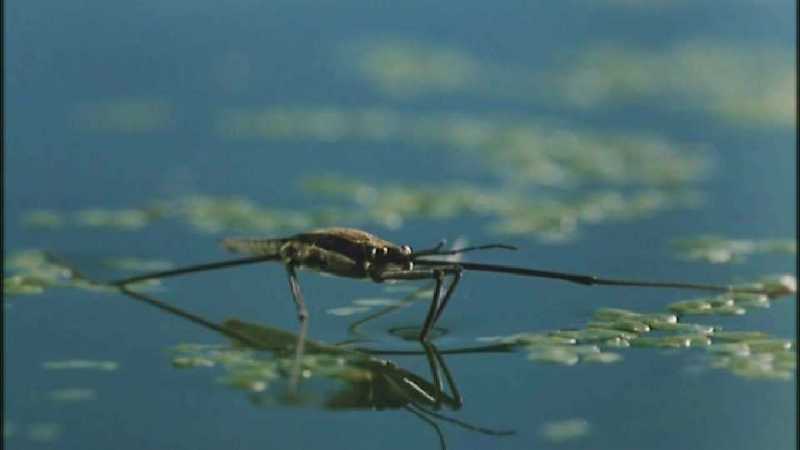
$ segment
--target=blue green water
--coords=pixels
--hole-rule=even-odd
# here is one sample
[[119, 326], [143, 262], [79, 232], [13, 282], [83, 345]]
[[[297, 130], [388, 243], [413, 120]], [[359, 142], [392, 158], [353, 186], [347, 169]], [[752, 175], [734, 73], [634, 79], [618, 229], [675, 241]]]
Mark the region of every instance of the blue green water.
[[[200, 226], [182, 200], [190, 195], [245, 198], [262, 208], [298, 215], [297, 224], [359, 226], [394, 242], [421, 248], [462, 238], [473, 244], [502, 241], [517, 245], [518, 252], [470, 253], [469, 260], [616, 277], [727, 284], [754, 281], [765, 275], [797, 272], [794, 252], [755, 253], [735, 263], [717, 264], [677, 257], [673, 240], [712, 234], [732, 239], [796, 241], [794, 3], [734, 1], [721, 10], [712, 2], [569, 1], [549, 4], [468, 2], [226, 2], [55, 2], [43, 0], [5, 3], [4, 258], [29, 250], [46, 250], [65, 257], [92, 277], [123, 276], [101, 265], [110, 258], [133, 257], [189, 264], [226, 258], [217, 240], [228, 235], [286, 235], [305, 230], [286, 224]], [[369, 402], [341, 411], [324, 405], [346, 383], [314, 372], [298, 386], [302, 405], [284, 403], [288, 380], [280, 377], [259, 394], [224, 383], [225, 366], [176, 369], [174, 347], [186, 343], [231, 347], [228, 337], [120, 294], [55, 287], [36, 295], [4, 296], [4, 437], [7, 448], [440, 448], [433, 426], [402, 407], [373, 410]], [[511, 346], [501, 352], [446, 354], [460, 348], [485, 346], [491, 337], [585, 328], [598, 308], [626, 308], [642, 313], [665, 313], [669, 304], [704, 295], [685, 291], [577, 286], [560, 282], [467, 272], [440, 323], [435, 343], [464, 400], [461, 409], [440, 412], [467, 423], [516, 434], [496, 437], [435, 418], [448, 448], [782, 449], [796, 446], [796, 371], [767, 380], [712, 366], [712, 353], [703, 348], [602, 348], [623, 357], [619, 362], [562, 364], [533, 361], [525, 346]], [[267, 264], [169, 279], [150, 295], [216, 323], [231, 318], [296, 334], [297, 325], [283, 267]], [[334, 343], [357, 338], [347, 326], [378, 308], [345, 317], [330, 313], [359, 299], [403, 297], [379, 285], [300, 273], [311, 315], [309, 339]], [[396, 330], [419, 328], [428, 307], [420, 303], [364, 324], [359, 347], [417, 354], [381, 356], [429, 381], [433, 379], [421, 344], [399, 338]], [[641, 214], [615, 215], [600, 205], [596, 217], [551, 208], [557, 223], [539, 218], [551, 201], [567, 201], [606, 191], [633, 196], [647, 190], [696, 192], [700, 203], [657, 206]], [[739, 314], [681, 317], [681, 321], [716, 325], [727, 331], [758, 331], [796, 343], [796, 295]], [[161, 218], [130, 229], [87, 225], [77, 214], [88, 209], [143, 209], [157, 200], [170, 201]], [[354, 199], [302, 188], [304, 180], [322, 175], [372, 186], [372, 197]], [[53, 369], [51, 363], [73, 360], [113, 361], [115, 369]], [[669, 165], [673, 158], [703, 157], [709, 167], [695, 175]], [[455, 186], [470, 187], [457, 212], [445, 213]], [[591, 169], [619, 156], [621, 172], [602, 177]], [[547, 432], [549, 424], [585, 424], [562, 439]], [[50, 210], [62, 223], [30, 222], [36, 210]], [[553, 163], [562, 177], [536, 174]], [[424, 189], [429, 203], [410, 207]], [[86, 394], [63, 400], [64, 388]], [[661, 166], [672, 183], [650, 173]], [[373, 121], [353, 119], [367, 109]], [[476, 129], [495, 133], [481, 141]], [[615, 149], [632, 148], [626, 158]]]

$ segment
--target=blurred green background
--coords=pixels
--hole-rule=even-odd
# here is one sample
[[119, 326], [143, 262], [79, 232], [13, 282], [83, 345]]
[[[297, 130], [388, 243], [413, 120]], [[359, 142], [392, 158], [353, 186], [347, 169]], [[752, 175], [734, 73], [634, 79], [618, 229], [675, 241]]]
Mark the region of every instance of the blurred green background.
[[[354, 380], [316, 362], [300, 386], [302, 406], [286, 403], [285, 356], [238, 351], [223, 336], [115, 293], [83, 289], [41, 258], [43, 250], [62, 257], [90, 276], [107, 277], [225, 258], [217, 240], [230, 235], [281, 236], [321, 226], [357, 226], [401, 244], [424, 248], [441, 241], [508, 242], [521, 250], [468, 255], [471, 260], [616, 277], [712, 283], [749, 283], [796, 270], [796, 5], [788, 1], [648, 1], [479, 2], [235, 1], [60, 2], [5, 2], [4, 439], [9, 448], [376, 448], [439, 448], [440, 440], [431, 425], [403, 408], [332, 410], [323, 400]], [[467, 273], [442, 320], [434, 344], [443, 351], [501, 342], [504, 352], [443, 356], [465, 401], [452, 418], [488, 427], [517, 430], [513, 436], [491, 436], [434, 417], [448, 448], [793, 448], [796, 442], [796, 299], [713, 299], [677, 304], [703, 296], [692, 292], [574, 286], [553, 281]], [[310, 338], [333, 343], [358, 338], [361, 346], [417, 355], [387, 357], [404, 370], [432, 379], [421, 345], [401, 337], [421, 324], [426, 308], [420, 304], [367, 322], [355, 336], [347, 325], [402, 299], [405, 293], [372, 284], [302, 273], [300, 278], [311, 312]], [[282, 267], [265, 265], [169, 280], [151, 294], [216, 322], [230, 318], [296, 333], [294, 311]], [[643, 331], [637, 325], [676, 310], [686, 328]], [[580, 335], [576, 344], [557, 340], [596, 328], [615, 330], [614, 338]]]

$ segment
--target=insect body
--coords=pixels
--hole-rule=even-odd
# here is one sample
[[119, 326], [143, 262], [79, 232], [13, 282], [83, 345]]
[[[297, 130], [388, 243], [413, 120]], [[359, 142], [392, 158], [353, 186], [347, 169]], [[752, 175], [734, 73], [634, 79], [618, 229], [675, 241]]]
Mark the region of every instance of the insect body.
[[[584, 285], [602, 285], [689, 289], [722, 292], [739, 292], [768, 294], [764, 289], [672, 282], [635, 281], [600, 278], [594, 276], [488, 264], [431, 259], [431, 257], [453, 255], [475, 250], [496, 248], [516, 249], [506, 244], [492, 244], [442, 251], [443, 243], [429, 249], [414, 251], [409, 245], [398, 245], [357, 229], [345, 228], [324, 228], [283, 238], [267, 239], [233, 238], [223, 239], [222, 244], [227, 250], [250, 256], [239, 259], [203, 264], [141, 275], [112, 282], [115, 286], [123, 286], [134, 282], [266, 261], [281, 261], [285, 266], [300, 322], [304, 324], [308, 316], [296, 272], [299, 267], [342, 277], [366, 279], [376, 282], [431, 279], [436, 282], [430, 306], [419, 337], [424, 341], [441, 315], [460, 280], [464, 270], [482, 271], [561, 280]], [[450, 281], [445, 289], [445, 277], [450, 277]]]
[[295, 235], [288, 238], [276, 239], [254, 239], [230, 238], [222, 240], [222, 245], [229, 251], [257, 256], [273, 256], [281, 260], [286, 264], [344, 277], [359, 278], [369, 277], [376, 281], [382, 281], [381, 274], [389, 270], [413, 271], [412, 252], [410, 246], [399, 246], [360, 230], [341, 228], [329, 228]]
[[[433, 279], [437, 282], [430, 310], [419, 338], [424, 340], [449, 299], [461, 275], [460, 267], [445, 264], [441, 267], [415, 270], [414, 261], [422, 255], [445, 254], [450, 252], [439, 252], [439, 247], [414, 254], [410, 246], [404, 245], [400, 246], [363, 231], [349, 228], [327, 228], [278, 239], [255, 239], [229, 238], [222, 241], [223, 246], [230, 251], [282, 261], [286, 266], [291, 290], [301, 322], [308, 317], [296, 274], [296, 268], [304, 268], [343, 277], [372, 279], [372, 281]], [[445, 294], [441, 294], [445, 274], [452, 274], [453, 279]]]

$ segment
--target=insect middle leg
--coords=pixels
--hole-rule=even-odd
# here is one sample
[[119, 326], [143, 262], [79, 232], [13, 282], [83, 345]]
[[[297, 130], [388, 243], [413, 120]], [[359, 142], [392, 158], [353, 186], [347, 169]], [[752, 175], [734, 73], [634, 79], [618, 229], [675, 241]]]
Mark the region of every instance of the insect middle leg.
[[[378, 274], [377, 278], [380, 280], [409, 280], [434, 279], [436, 283], [430, 307], [421, 331], [419, 339], [425, 341], [428, 335], [439, 318], [462, 276], [462, 268], [458, 265], [444, 266], [431, 269], [404, 271], [388, 271]], [[446, 275], [452, 275], [452, 280], [442, 296], [442, 290], [444, 283], [444, 279]]]
[[286, 267], [290, 289], [297, 309], [298, 319], [300, 323], [300, 330], [298, 334], [295, 352], [295, 358], [289, 383], [289, 391], [290, 395], [295, 395], [299, 379], [300, 371], [308, 325], [308, 311], [305, 305], [297, 276], [295, 266], [287, 263]]

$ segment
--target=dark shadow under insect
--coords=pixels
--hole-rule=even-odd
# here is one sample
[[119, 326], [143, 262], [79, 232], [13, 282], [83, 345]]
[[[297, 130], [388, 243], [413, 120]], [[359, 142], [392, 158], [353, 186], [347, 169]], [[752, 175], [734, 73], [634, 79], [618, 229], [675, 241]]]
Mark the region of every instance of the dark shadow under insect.
[[[265, 239], [253, 238], [228, 238], [221, 242], [228, 251], [250, 255], [246, 258], [196, 265], [170, 270], [145, 274], [111, 282], [114, 286], [122, 286], [141, 281], [267, 261], [281, 261], [285, 266], [292, 296], [295, 303], [303, 337], [307, 324], [308, 314], [298, 280], [297, 269], [302, 268], [343, 277], [371, 280], [378, 283], [396, 281], [435, 280], [435, 285], [431, 303], [419, 336], [420, 341], [426, 341], [430, 332], [441, 316], [460, 281], [464, 270], [491, 272], [562, 280], [583, 285], [627, 286], [686, 289], [721, 292], [767, 293], [761, 289], [739, 289], [727, 286], [673, 282], [636, 281], [602, 278], [594, 276], [489, 264], [450, 261], [430, 257], [455, 255], [471, 251], [489, 249], [517, 249], [507, 244], [490, 244], [443, 251], [443, 242], [432, 248], [414, 252], [409, 245], [398, 245], [363, 231], [349, 228], [325, 228], [282, 238]], [[446, 278], [450, 278], [449, 285], [445, 283]]]

